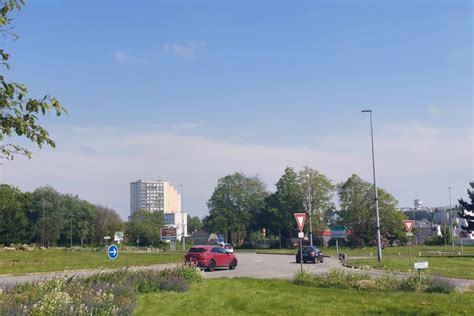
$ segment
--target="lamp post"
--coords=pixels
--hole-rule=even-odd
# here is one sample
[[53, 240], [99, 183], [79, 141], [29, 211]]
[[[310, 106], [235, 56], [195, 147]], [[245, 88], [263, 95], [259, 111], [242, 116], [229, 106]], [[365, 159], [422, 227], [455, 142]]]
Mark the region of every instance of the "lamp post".
[[312, 222], [312, 208], [311, 189], [311, 176], [309, 168], [307, 166], [308, 176], [308, 206], [309, 222], [309, 226], [310, 234], [309, 232], [310, 240], [310, 245], [313, 246], [313, 241]]
[[451, 195], [451, 187], [448, 187], [449, 197], [449, 212], [448, 210], [449, 220], [450, 230], [452, 242], [452, 251], [454, 251], [454, 240], [455, 232], [454, 227], [452, 221], [452, 217], [451, 210], [452, 212]]
[[360, 112], [365, 113], [369, 113], [370, 115], [371, 138], [372, 156], [373, 173], [374, 193], [374, 201], [376, 213], [376, 220], [377, 242], [377, 257], [379, 262], [383, 261], [382, 260], [381, 236], [380, 229], [380, 220], [378, 202], [378, 196], [376, 183], [375, 162], [374, 150], [373, 133], [372, 114], [372, 110], [370, 109], [368, 110], [363, 110]]
[[179, 187], [181, 187], [181, 216], [182, 234], [182, 244], [183, 252], [185, 249], [185, 233], [184, 216], [183, 200], [184, 190], [184, 185], [180, 184]]

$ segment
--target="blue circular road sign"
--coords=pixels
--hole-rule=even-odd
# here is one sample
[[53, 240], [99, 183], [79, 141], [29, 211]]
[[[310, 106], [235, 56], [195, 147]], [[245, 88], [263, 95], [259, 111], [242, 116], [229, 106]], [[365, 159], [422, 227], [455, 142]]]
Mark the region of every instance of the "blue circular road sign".
[[113, 260], [117, 259], [118, 255], [119, 255], [119, 251], [117, 246], [115, 245], [111, 245], [109, 246], [108, 247], [107, 252], [109, 259]]

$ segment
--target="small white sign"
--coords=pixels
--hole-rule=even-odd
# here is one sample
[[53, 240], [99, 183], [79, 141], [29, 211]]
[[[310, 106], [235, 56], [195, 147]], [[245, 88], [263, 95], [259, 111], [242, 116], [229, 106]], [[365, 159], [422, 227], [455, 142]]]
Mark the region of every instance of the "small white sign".
[[407, 232], [406, 235], [408, 237], [412, 237], [415, 235], [411, 232]]
[[414, 262], [414, 269], [428, 269], [428, 262], [426, 261], [424, 262]]
[[298, 232], [298, 238], [304, 238], [304, 232]]

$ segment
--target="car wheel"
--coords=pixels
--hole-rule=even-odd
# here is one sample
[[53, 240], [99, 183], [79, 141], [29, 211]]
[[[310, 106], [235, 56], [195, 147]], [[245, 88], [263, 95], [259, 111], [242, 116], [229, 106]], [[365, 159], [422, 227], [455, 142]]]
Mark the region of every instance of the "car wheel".
[[208, 268], [207, 266], [207, 270], [211, 272], [214, 271], [215, 267], [215, 261], [213, 260], [212, 259], [209, 263]]
[[321, 258], [320, 263], [323, 263], [323, 258]]
[[237, 263], [234, 259], [230, 264], [229, 268], [230, 270], [234, 270], [236, 268], [237, 264]]

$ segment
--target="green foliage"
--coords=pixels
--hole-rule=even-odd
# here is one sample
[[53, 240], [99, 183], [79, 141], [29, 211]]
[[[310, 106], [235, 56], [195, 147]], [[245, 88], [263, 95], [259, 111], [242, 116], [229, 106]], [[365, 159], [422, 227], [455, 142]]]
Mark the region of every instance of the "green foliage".
[[202, 229], [203, 225], [200, 218], [198, 216], [192, 217], [189, 215], [188, 214], [187, 221], [187, 228], [189, 233], [193, 233], [194, 231]]
[[8, 245], [12, 243], [24, 243], [29, 241], [30, 235], [28, 231], [28, 219], [24, 211], [27, 197], [19, 189], [6, 185], [0, 185], [0, 244], [4, 244]]
[[[352, 230], [352, 235], [349, 241], [355, 246], [369, 245], [375, 243], [376, 229], [376, 220], [374, 204], [374, 194], [373, 185], [365, 181], [358, 176], [354, 174], [345, 182], [338, 185], [338, 192], [341, 210], [339, 213], [340, 223], [345, 225]], [[404, 234], [403, 223], [404, 215], [396, 210], [397, 201], [391, 194], [380, 188], [377, 189], [379, 205], [380, 221], [382, 238], [393, 240], [405, 240]]]
[[104, 236], [113, 236], [115, 232], [120, 231], [124, 231], [126, 227], [125, 223], [121, 219], [117, 213], [112, 209], [98, 205], [95, 205], [95, 219], [93, 227], [93, 244], [103, 245], [105, 241], [103, 240]]
[[139, 245], [150, 246], [160, 246], [160, 230], [164, 223], [163, 218], [163, 214], [160, 212], [150, 212], [146, 210], [138, 210], [132, 215], [127, 227], [127, 235], [130, 242], [133, 243], [138, 237]]
[[447, 293], [445, 294], [451, 293], [455, 291], [456, 285], [453, 281], [449, 280], [450, 279], [435, 277], [433, 277], [429, 279], [426, 289], [426, 292], [433, 293]]
[[[296, 230], [294, 213], [311, 211], [312, 226], [313, 232], [325, 230], [326, 226], [324, 218], [324, 211], [329, 208], [333, 207], [331, 200], [334, 187], [329, 179], [324, 175], [313, 169], [306, 167], [297, 174], [292, 167], [287, 167], [282, 175], [276, 185], [276, 192], [269, 196], [265, 201], [265, 207], [258, 210], [255, 217], [256, 229], [264, 228], [268, 231], [269, 235], [279, 236], [281, 234], [283, 240], [289, 241], [289, 238], [293, 236]], [[309, 231], [309, 216], [306, 221], [305, 230]]]
[[21, 284], [15, 287], [10, 287], [0, 297], [0, 315], [7, 315], [131, 315], [136, 305], [135, 302], [138, 294], [166, 291], [185, 292], [191, 283], [201, 281], [202, 277], [200, 271], [192, 267], [179, 267], [159, 271], [149, 270], [132, 271], [128, 270], [120, 270], [116, 272], [99, 274], [83, 279], [55, 279], [34, 284]]
[[[26, 86], [22, 84], [7, 81], [3, 75], [0, 75], [0, 141], [5, 142], [0, 147], [0, 159], [12, 159], [17, 153], [31, 157], [31, 152], [26, 148], [14, 143], [9, 143], [5, 141], [16, 135], [25, 138], [35, 143], [41, 148], [45, 144], [55, 148], [55, 143], [45, 128], [38, 124], [39, 115], [45, 115], [53, 111], [59, 116], [66, 112], [58, 100], [47, 95], [40, 99], [36, 99], [28, 97], [28, 90]], [[14, 10], [20, 10], [24, 4], [24, 0], [9, 0], [2, 1], [0, 11], [0, 33], [5, 36], [9, 36], [18, 37], [10, 32], [11, 31], [9, 14]], [[8, 61], [11, 56], [4, 50], [0, 48], [0, 63], [8, 69], [9, 67]]]
[[451, 231], [448, 226], [442, 226], [441, 228], [441, 232], [442, 236], [432, 235], [425, 239], [425, 244], [428, 246], [442, 245], [451, 244], [452, 240], [452, 235]]
[[[373, 277], [364, 273], [348, 273], [338, 270], [334, 270], [326, 274], [314, 274], [306, 272], [298, 272], [294, 278], [294, 283], [298, 285], [311, 286], [321, 288], [334, 288], [345, 289], [366, 290], [389, 291], [421, 292], [422, 291], [448, 293], [453, 291], [455, 287], [451, 283], [441, 279], [434, 279], [429, 277], [423, 276], [420, 283], [417, 274], [412, 274], [406, 277], [386, 274], [379, 277]], [[447, 292], [448, 288], [452, 290]]]
[[204, 227], [207, 231], [223, 233], [227, 234], [227, 241], [231, 243], [235, 239], [238, 245], [245, 243], [249, 236], [252, 229], [253, 219], [256, 212], [264, 206], [264, 201], [268, 194], [264, 184], [258, 177], [248, 177], [241, 173], [235, 173], [219, 179], [217, 186], [208, 202], [209, 215], [205, 217], [203, 221]]
[[115, 211], [96, 206], [73, 195], [60, 193], [50, 186], [39, 188], [32, 192], [23, 192], [13, 187], [6, 185], [0, 185], [0, 244], [23, 243], [37, 243], [45, 246], [62, 245], [77, 245], [89, 244], [93, 243], [97, 244], [102, 241], [105, 233], [112, 235], [115, 231], [124, 230], [124, 225]]

